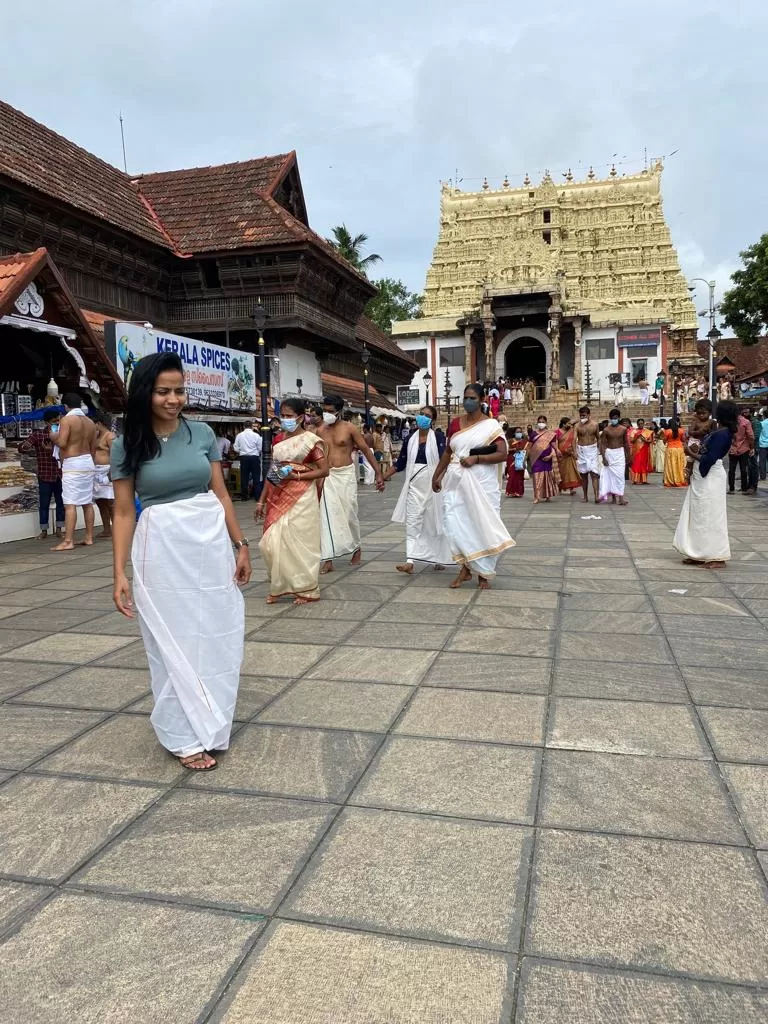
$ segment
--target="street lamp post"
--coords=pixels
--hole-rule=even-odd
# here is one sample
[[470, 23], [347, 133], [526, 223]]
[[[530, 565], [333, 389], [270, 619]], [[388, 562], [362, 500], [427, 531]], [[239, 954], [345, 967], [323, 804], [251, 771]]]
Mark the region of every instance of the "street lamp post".
[[250, 315], [258, 334], [257, 359], [261, 412], [261, 426], [260, 430], [262, 439], [261, 470], [261, 481], [265, 481], [269, 466], [271, 451], [271, 432], [269, 424], [267, 366], [266, 348], [263, 333], [269, 315], [260, 301]]
[[673, 394], [672, 398], [673, 404], [673, 418], [677, 419], [678, 413], [677, 390], [678, 392], [678, 377], [682, 368], [678, 360], [674, 360], [669, 363], [669, 371], [672, 376], [673, 382]]
[[426, 391], [427, 405], [430, 401], [430, 393], [429, 388], [432, 381], [432, 376], [429, 372], [429, 370], [426, 370], [422, 377], [425, 387]]
[[370, 359], [370, 352], [364, 345], [361, 354], [361, 360], [363, 367], [364, 405], [365, 403], [365, 427], [370, 429], [370, 410], [369, 387], [369, 371], [368, 366]]
[[716, 282], [712, 280], [708, 281], [702, 278], [692, 278], [689, 288], [693, 292], [693, 282], [700, 282], [707, 286], [709, 294], [709, 303], [708, 310], [704, 311], [698, 315], [707, 315], [709, 319], [709, 331], [707, 335], [709, 350], [708, 357], [710, 399], [714, 406], [716, 402], [716, 385], [714, 377], [714, 359], [716, 342], [722, 336], [716, 325], [716, 315], [718, 307], [715, 303], [715, 294]]

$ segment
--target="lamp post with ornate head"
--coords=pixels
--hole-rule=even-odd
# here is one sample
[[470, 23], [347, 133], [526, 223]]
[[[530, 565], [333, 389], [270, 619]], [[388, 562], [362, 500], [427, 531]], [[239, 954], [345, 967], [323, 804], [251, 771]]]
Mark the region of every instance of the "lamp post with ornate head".
[[271, 449], [271, 432], [269, 424], [267, 366], [266, 348], [263, 334], [268, 315], [266, 310], [260, 301], [250, 315], [258, 334], [257, 359], [261, 412], [261, 430], [262, 443], [261, 466], [261, 481], [265, 480], [270, 461]]

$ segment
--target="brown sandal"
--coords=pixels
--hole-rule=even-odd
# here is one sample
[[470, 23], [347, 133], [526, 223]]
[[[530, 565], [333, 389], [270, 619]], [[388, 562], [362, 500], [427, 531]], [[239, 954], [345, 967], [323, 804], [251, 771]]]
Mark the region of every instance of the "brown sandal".
[[[181, 765], [185, 768], [192, 771], [208, 771], [215, 770], [218, 766], [218, 762], [204, 751], [200, 752], [178, 758]], [[213, 762], [208, 765], [208, 761]]]

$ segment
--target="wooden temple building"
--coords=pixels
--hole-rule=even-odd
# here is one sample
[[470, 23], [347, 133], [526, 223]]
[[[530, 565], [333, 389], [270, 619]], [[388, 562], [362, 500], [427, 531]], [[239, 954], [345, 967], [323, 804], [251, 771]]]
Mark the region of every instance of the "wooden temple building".
[[[272, 394], [318, 397], [333, 384], [343, 387], [350, 406], [363, 408], [363, 347], [368, 347], [372, 406], [390, 406], [397, 384], [409, 383], [417, 364], [362, 314], [375, 288], [310, 227], [295, 152], [216, 166], [147, 174], [131, 177], [5, 103], [0, 103], [0, 258], [4, 258], [0, 291], [0, 341], [4, 380], [30, 380], [38, 399], [52, 373], [64, 374], [64, 384], [77, 386], [85, 376], [95, 381], [111, 407], [120, 406], [121, 392], [103, 345], [104, 320], [149, 323], [168, 332], [254, 353], [258, 336], [250, 316], [259, 301], [268, 311], [265, 337], [270, 358]], [[67, 339], [86, 362], [85, 372], [65, 349], [36, 349], [48, 320], [46, 312], [23, 316], [16, 302], [31, 283], [44, 303], [69, 308]], [[45, 268], [41, 278], [27, 281], [32, 266]]]
[[623, 374], [630, 389], [675, 358], [684, 365], [701, 363], [696, 347], [697, 317], [662, 210], [660, 161], [635, 175], [619, 175], [615, 168], [602, 180], [592, 170], [579, 182], [569, 171], [556, 183], [548, 171], [537, 185], [527, 179], [515, 189], [506, 178], [497, 189], [485, 182], [478, 192], [466, 192], [446, 183], [441, 190], [439, 235], [427, 276], [422, 319], [394, 324], [392, 337], [431, 374], [434, 388], [442, 386], [441, 366], [453, 367], [451, 378], [454, 396], [469, 380], [534, 379], [542, 399], [560, 391], [584, 390], [586, 366], [589, 362], [592, 386], [606, 390], [613, 374]]

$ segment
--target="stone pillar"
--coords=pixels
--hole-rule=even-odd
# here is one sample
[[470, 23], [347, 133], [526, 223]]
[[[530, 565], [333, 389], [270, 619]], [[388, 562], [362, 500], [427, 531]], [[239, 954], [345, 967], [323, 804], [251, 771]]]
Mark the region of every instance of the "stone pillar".
[[574, 330], [574, 380], [577, 393], [581, 392], [583, 385], [583, 370], [582, 349], [583, 345], [582, 328], [583, 321], [581, 317], [576, 317], [573, 322]]
[[466, 383], [468, 384], [474, 381], [475, 377], [473, 363], [472, 338], [474, 327], [467, 325], [464, 329], [465, 363], [464, 366]]
[[550, 394], [556, 393], [560, 388], [560, 331], [562, 311], [558, 308], [550, 307], [549, 314], [549, 328], [548, 332], [552, 346], [552, 353], [550, 373]]
[[493, 318], [483, 318], [483, 326], [485, 345], [485, 381], [496, 380], [494, 350], [494, 325]]

